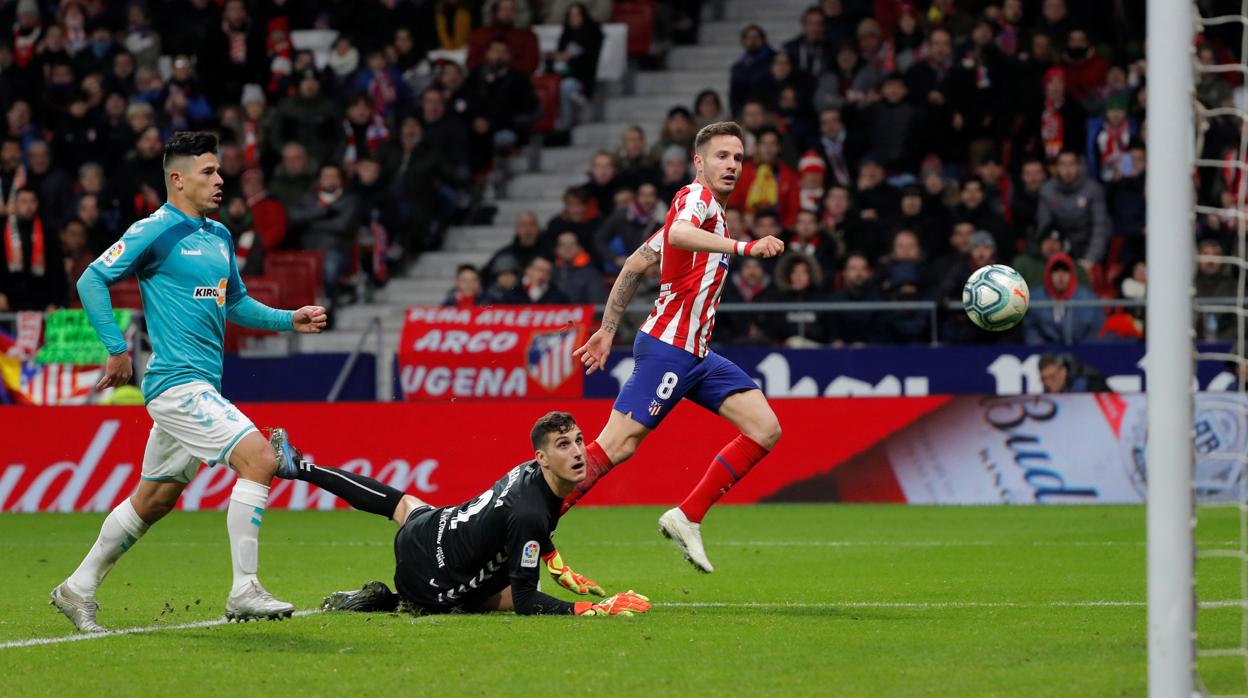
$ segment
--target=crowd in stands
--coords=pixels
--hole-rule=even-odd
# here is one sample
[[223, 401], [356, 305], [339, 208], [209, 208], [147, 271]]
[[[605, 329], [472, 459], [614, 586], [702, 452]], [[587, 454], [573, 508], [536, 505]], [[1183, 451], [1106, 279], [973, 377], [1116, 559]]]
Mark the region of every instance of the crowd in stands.
[[[756, 24], [740, 29], [741, 56], [728, 67], [729, 93], [705, 90], [648, 123], [630, 127], [586, 164], [585, 182], [564, 192], [562, 210], [548, 222], [526, 213], [514, 221], [515, 238], [482, 268], [461, 267], [446, 303], [601, 303], [623, 259], [662, 224], [667, 201], [692, 178], [691, 145], [698, 127], [731, 118], [745, 128], [747, 162], [727, 208], [729, 232], [743, 240], [779, 234], [789, 251], [777, 260], [733, 259], [724, 303], [907, 300], [958, 301], [967, 275], [985, 263], [1013, 264], [1027, 279], [1034, 299], [1142, 298], [1146, 287], [1144, 178], [1148, 167], [1143, 4], [1028, 0], [824, 0], [792, 18], [793, 37], [770, 37]], [[176, 129], [218, 130], [225, 197], [220, 217], [234, 234], [244, 271], [263, 273], [265, 253], [297, 248], [323, 253], [327, 298], [350, 300], [361, 277], [379, 286], [407, 260], [441, 244], [450, 224], [472, 218], [485, 182], [527, 138], [542, 113], [534, 73], [558, 76], [557, 135], [577, 124], [594, 94], [603, 23], [630, 2], [658, 6], [656, 33], [679, 43], [697, 40], [699, 1], [601, 0], [180, 0], [137, 2], [11, 0], [0, 6], [0, 95], [6, 118], [0, 146], [0, 213], [5, 225], [5, 264], [0, 266], [0, 311], [74, 305], [72, 280], [132, 222], [152, 212], [164, 198], [161, 144]], [[803, 346], [942, 341], [1060, 343], [1143, 337], [1143, 310], [1127, 305], [1113, 311], [1079, 307], [1032, 308], [1024, 325], [1005, 334], [977, 331], [959, 311], [906, 313], [722, 313], [715, 337], [721, 342]], [[1227, 164], [1200, 171], [1199, 203], [1231, 210], [1199, 217], [1191, 242], [1204, 254], [1234, 254], [1248, 185], [1238, 117], [1209, 118], [1201, 155]], [[1237, 62], [1241, 29], [1232, 24], [1209, 28], [1197, 44], [1201, 63]], [[1244, 85], [1240, 71], [1202, 72], [1197, 95], [1209, 107], [1231, 105]], [[1202, 296], [1235, 296], [1234, 264], [1204, 261], [1194, 283]], [[291, 38], [301, 28], [339, 32], [322, 64]], [[1233, 315], [1197, 318], [1199, 336], [1226, 339], [1236, 332]], [[557, 50], [543, 55], [530, 25], [562, 24]], [[438, 50], [466, 49], [466, 64], [428, 57]]]
[[[605, 0], [490, 0], [484, 3], [459, 0], [8, 0], [0, 3], [0, 104], [6, 120], [0, 138], [0, 218], [5, 224], [5, 264], [0, 267], [0, 312], [74, 305], [73, 279], [133, 223], [153, 212], [165, 198], [162, 145], [175, 130], [202, 129], [218, 131], [225, 199], [218, 217], [233, 233], [244, 273], [263, 274], [266, 253], [295, 249], [322, 254], [326, 295], [331, 303], [383, 283], [408, 260], [441, 244], [449, 224], [472, 217], [500, 159], [525, 143], [540, 112], [532, 77], [539, 70], [559, 77], [566, 108], [559, 127], [569, 128], [597, 85], [594, 73], [602, 40], [601, 22], [610, 17], [612, 3]], [[529, 24], [564, 24], [556, 50], [543, 56]], [[322, 54], [296, 46], [296, 31], [321, 30], [337, 36]], [[464, 63], [430, 54], [463, 49]], [[668, 26], [681, 28], [668, 11]], [[371, 285], [343, 283], [367, 278]]]
[[[661, 224], [665, 202], [692, 176], [689, 147], [699, 126], [730, 117], [745, 127], [747, 162], [728, 205], [729, 231], [743, 240], [781, 234], [789, 246], [785, 257], [768, 262], [734, 258], [723, 302], [930, 300], [957, 303], [970, 272], [988, 263], [1013, 264], [1029, 282], [1033, 300], [1143, 299], [1147, 280], [1144, 238], [1147, 138], [1143, 3], [1073, 3], [1066, 0], [934, 0], [826, 0], [793, 18], [795, 37], [770, 37], [756, 24], [740, 29], [741, 56], [729, 67], [730, 93], [701, 92], [686, 105], [674, 105], [661, 123], [637, 125], [624, 132], [617, 151], [594, 154], [585, 184], [565, 193], [565, 209], [540, 232], [530, 215], [517, 224], [517, 238], [480, 272], [483, 298], [503, 298], [516, 283], [530, 289], [526, 275], [497, 277], [495, 265], [520, 268], [536, 254], [560, 266], [581, 265], [553, 253], [560, 234], [574, 233], [585, 253], [584, 265], [609, 280], [624, 255]], [[1142, 338], [1143, 308], [1126, 304], [1121, 308], [1035, 307], [1014, 332], [988, 333], [975, 329], [961, 311], [943, 310], [933, 329], [931, 312], [819, 313], [799, 308], [787, 313], [720, 313], [716, 337], [720, 342], [807, 346], [894, 342], [994, 342], [1061, 343]], [[1203, 156], [1228, 162], [1223, 171], [1201, 171], [1200, 203], [1241, 209], [1247, 186], [1237, 117], [1211, 119]], [[1235, 216], [1202, 218], [1191, 239], [1203, 254], [1216, 255], [1237, 249]], [[1206, 260], [1199, 265], [1194, 286], [1202, 297], [1234, 297], [1237, 279], [1232, 264]], [[1243, 82], [1239, 72], [1202, 74], [1199, 93], [1206, 106], [1228, 106]], [[1210, 30], [1200, 41], [1201, 62], [1235, 62], [1238, 31]], [[1204, 339], [1227, 339], [1235, 334], [1234, 315], [1198, 316], [1196, 331]], [[571, 300], [592, 303], [598, 295], [577, 291]], [[546, 292], [534, 284], [533, 299]]]

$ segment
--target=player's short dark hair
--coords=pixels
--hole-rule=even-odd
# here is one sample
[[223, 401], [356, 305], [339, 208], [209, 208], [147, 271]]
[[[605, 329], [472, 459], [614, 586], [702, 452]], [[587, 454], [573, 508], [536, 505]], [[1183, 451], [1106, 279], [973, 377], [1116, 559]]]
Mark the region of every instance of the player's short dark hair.
[[207, 153], [216, 153], [218, 149], [218, 139], [215, 133], [202, 131], [195, 132], [187, 131], [180, 131], [173, 134], [164, 147], [163, 166], [165, 170], [170, 170], [170, 162], [180, 157], [195, 157]]
[[731, 136], [736, 138], [744, 144], [744, 135], [742, 129], [736, 122], [728, 121], [722, 121], [709, 124], [700, 129], [695, 138], [694, 145], [695, 151], [699, 151], [713, 138], [719, 136]]
[[459, 264], [456, 270], [456, 276], [466, 271], [470, 271], [476, 274], [480, 274], [479, 270], [473, 265], [467, 263]]
[[577, 426], [575, 420], [571, 414], [566, 412], [553, 411], [546, 414], [537, 420], [532, 428], [530, 436], [532, 445], [535, 450], [544, 449], [548, 444], [549, 436], [553, 434], [565, 434]]

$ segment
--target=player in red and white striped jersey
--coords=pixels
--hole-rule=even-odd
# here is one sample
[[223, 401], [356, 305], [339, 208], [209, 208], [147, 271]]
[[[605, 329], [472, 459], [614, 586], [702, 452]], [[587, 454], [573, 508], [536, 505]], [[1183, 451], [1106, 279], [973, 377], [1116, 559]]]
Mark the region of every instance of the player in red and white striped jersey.
[[629, 257], [612, 290], [600, 329], [575, 353], [589, 373], [604, 368], [619, 321], [646, 270], [655, 263], [661, 264], [661, 287], [654, 308], [634, 343], [634, 371], [618, 396], [606, 427], [587, 449], [587, 476], [563, 505], [566, 512], [604, 473], [631, 457], [641, 442], [683, 397], [728, 419], [741, 433], [715, 456], [701, 481], [679, 506], [670, 510], [659, 519], [660, 532], [674, 540], [687, 559], [705, 573], [713, 570], [701, 543], [700, 524], [708, 508], [768, 453], [781, 436], [779, 422], [757, 385], [738, 367], [708, 348], [730, 255], [773, 257], [783, 252], [784, 244], [773, 236], [746, 243], [734, 240], [727, 232], [722, 206], [736, 186], [744, 155], [742, 131], [736, 123], [724, 122], [704, 126], [695, 139], [696, 180], [679, 191], [672, 202], [664, 227]]

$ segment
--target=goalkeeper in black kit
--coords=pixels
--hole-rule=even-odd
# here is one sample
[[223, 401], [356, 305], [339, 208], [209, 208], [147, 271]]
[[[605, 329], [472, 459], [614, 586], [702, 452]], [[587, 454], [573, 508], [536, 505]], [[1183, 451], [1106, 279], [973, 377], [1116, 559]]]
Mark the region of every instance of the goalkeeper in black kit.
[[538, 420], [530, 432], [535, 458], [517, 466], [477, 497], [458, 506], [438, 508], [372, 479], [343, 470], [320, 466], [302, 459], [282, 429], [274, 430], [272, 441], [278, 452], [295, 463], [295, 476], [339, 496], [357, 509], [390, 518], [400, 527], [394, 542], [396, 595], [380, 582], [370, 582], [357, 592], [339, 592], [326, 599], [326, 608], [339, 610], [394, 611], [402, 599], [416, 611], [428, 613], [513, 611], [521, 615], [630, 615], [649, 611], [649, 599], [629, 590], [597, 602], [566, 602], [538, 591], [539, 569], [543, 565], [573, 591], [602, 593], [601, 588], [563, 566], [550, 539], [560, 515], [562, 502], [585, 476], [585, 447], [582, 432], [570, 414], [552, 411]]

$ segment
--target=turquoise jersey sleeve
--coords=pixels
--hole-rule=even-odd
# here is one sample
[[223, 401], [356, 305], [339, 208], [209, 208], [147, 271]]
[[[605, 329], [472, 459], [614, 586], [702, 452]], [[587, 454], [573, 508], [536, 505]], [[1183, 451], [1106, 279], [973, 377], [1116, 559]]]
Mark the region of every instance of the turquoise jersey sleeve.
[[230, 249], [230, 268], [226, 301], [228, 311], [227, 316], [230, 321], [248, 328], [278, 331], [293, 330], [293, 312], [271, 308], [249, 296], [239, 273], [231, 238]]
[[120, 355], [128, 351], [128, 345], [114, 319], [110, 295], [103, 275], [92, 264], [81, 276], [76, 285], [83, 306], [89, 321], [110, 355]]
[[111, 356], [121, 354], [128, 350], [128, 346], [114, 319], [108, 287], [125, 277], [140, 273], [149, 260], [148, 249], [164, 228], [144, 220], [134, 223], [121, 238], [89, 265], [76, 284], [83, 307], [91, 324]]

